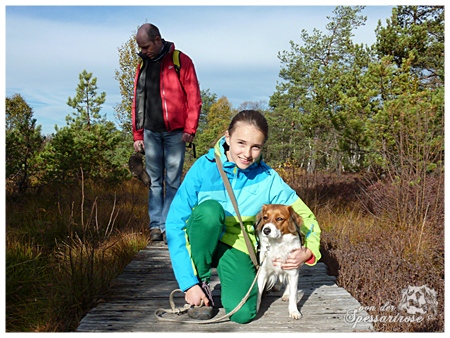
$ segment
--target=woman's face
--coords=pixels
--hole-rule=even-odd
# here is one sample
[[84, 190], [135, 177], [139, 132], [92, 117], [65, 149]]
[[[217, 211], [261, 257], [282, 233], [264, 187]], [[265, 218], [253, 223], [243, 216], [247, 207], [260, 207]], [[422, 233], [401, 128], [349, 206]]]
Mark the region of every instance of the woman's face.
[[246, 169], [260, 156], [265, 140], [263, 133], [253, 125], [237, 121], [236, 126], [231, 136], [228, 131], [225, 134], [226, 143], [228, 144], [229, 148], [227, 155], [228, 160], [235, 163], [240, 169]]

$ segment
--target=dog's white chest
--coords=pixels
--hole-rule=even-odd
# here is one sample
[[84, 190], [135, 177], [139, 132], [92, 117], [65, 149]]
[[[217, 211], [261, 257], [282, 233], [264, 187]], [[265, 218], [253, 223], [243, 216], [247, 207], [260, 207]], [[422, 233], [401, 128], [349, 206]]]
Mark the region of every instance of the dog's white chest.
[[[260, 261], [265, 260], [263, 261], [271, 262], [275, 259], [278, 259], [284, 262], [292, 251], [301, 247], [300, 241], [298, 237], [290, 234], [286, 234], [281, 237], [276, 239], [272, 239], [267, 237], [261, 236], [261, 242]], [[274, 264], [268, 264], [273, 265]]]
[[258, 299], [258, 304], [260, 304], [262, 294], [265, 289], [269, 290], [275, 287], [278, 283], [282, 284], [287, 283], [286, 288], [281, 299], [289, 302], [289, 316], [295, 319], [299, 319], [301, 315], [297, 308], [297, 289], [299, 270], [295, 269], [285, 270], [281, 268], [281, 263], [274, 264], [274, 260], [278, 260], [285, 262], [289, 255], [293, 250], [301, 248], [300, 240], [298, 236], [289, 234], [276, 238], [260, 237], [261, 243], [260, 260], [263, 262], [260, 268], [260, 274], [258, 278], [258, 286], [259, 290]]

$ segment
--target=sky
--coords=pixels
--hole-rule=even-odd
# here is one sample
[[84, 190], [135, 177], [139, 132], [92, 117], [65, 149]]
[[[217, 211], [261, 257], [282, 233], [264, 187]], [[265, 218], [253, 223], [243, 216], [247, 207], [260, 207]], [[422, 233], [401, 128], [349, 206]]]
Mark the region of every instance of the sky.
[[[32, 108], [38, 125], [42, 125], [42, 135], [55, 133], [55, 125], [61, 127], [66, 125], [65, 117], [74, 111], [67, 103], [68, 98], [75, 96], [80, 74], [84, 69], [97, 78], [98, 93], [106, 92], [106, 100], [100, 112], [114, 122], [114, 108], [121, 100], [118, 81], [114, 79], [114, 72], [119, 69], [119, 55], [118, 48], [134, 36], [138, 27], [145, 22], [153, 23], [159, 28], [163, 38], [175, 43], [176, 48], [190, 56], [194, 63], [201, 88], [220, 97], [226, 96], [234, 108], [247, 101], [268, 103], [271, 95], [275, 92], [281, 66], [277, 53], [290, 50], [290, 41], [301, 44], [301, 33], [304, 29], [311, 35], [316, 28], [326, 34], [326, 26], [336, 5], [294, 6], [269, 4], [264, 6], [224, 5], [198, 5], [142, 6], [138, 5], [126, 6], [111, 5], [101, 6], [91, 1], [88, 6], [70, 5], [59, 6], [50, 4], [35, 6], [7, 0], [4, 10], [5, 20], [5, 96], [9, 97], [19, 93]], [[392, 6], [371, 6], [366, 7], [361, 14], [367, 16], [366, 25], [355, 31], [354, 42], [370, 44], [375, 43], [375, 29], [379, 20], [385, 27], [387, 18], [391, 17]], [[239, 4], [248, 4], [243, 0]]]

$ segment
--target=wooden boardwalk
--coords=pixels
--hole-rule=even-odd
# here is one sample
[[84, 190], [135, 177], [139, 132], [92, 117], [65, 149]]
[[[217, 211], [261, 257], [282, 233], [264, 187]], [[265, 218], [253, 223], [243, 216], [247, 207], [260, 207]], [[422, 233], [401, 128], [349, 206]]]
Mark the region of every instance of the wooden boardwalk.
[[[368, 315], [365, 311], [360, 311], [360, 304], [344, 289], [335, 285], [335, 278], [328, 275], [326, 265], [320, 262], [313, 267], [302, 265], [299, 281], [299, 298], [298, 307], [303, 316], [300, 320], [295, 320], [288, 317], [287, 303], [281, 301], [281, 292], [273, 292], [266, 294], [262, 301], [261, 308], [255, 320], [247, 324], [238, 324], [228, 320], [217, 323], [205, 324], [190, 324], [159, 321], [155, 318], [154, 312], [158, 308], [170, 308], [168, 299], [171, 291], [178, 288], [171, 267], [167, 246], [163, 244], [151, 244], [145, 249], [140, 251], [134, 259], [113, 283], [109, 293], [102, 302], [85, 316], [80, 323], [77, 332], [356, 332], [365, 332], [373, 330], [372, 324], [362, 321], [354, 325], [355, 316], [360, 319]], [[214, 271], [211, 283], [218, 318], [225, 314], [220, 301], [220, 283]], [[175, 301], [181, 308], [184, 303], [183, 293], [176, 293]], [[181, 319], [189, 321], [188, 315], [182, 315]]]

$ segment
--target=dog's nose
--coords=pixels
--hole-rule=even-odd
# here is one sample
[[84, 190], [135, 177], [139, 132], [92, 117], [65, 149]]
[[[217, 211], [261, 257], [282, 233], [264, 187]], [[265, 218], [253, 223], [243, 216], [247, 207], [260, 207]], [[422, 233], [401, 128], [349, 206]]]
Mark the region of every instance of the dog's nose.
[[272, 230], [268, 227], [267, 227], [263, 229], [263, 233], [266, 235], [269, 235], [271, 231]]

